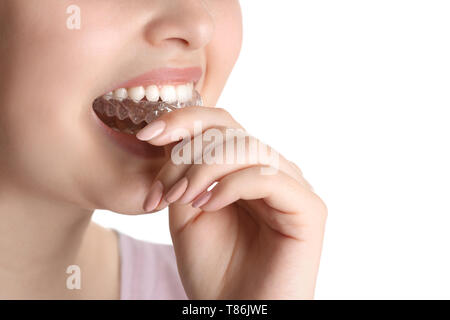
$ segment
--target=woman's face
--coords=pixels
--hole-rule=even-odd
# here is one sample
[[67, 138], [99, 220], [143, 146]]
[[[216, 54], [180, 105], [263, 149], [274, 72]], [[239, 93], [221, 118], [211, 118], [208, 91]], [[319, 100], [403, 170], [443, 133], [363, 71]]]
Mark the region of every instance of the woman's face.
[[[137, 140], [125, 147], [112, 137], [92, 110], [93, 101], [107, 92], [143, 75], [160, 84], [191, 81], [202, 71], [196, 86], [207, 106], [214, 106], [239, 54], [242, 33], [241, 14], [238, 0], [46, 0], [39, 1], [18, 0], [2, 0], [0, 4], [0, 114], [0, 181], [7, 181], [15, 187], [88, 209], [101, 208], [123, 213], [141, 213], [143, 202], [154, 175], [167, 158], [163, 148], [139, 145]], [[76, 29], [78, 7], [80, 15], [80, 28]]]

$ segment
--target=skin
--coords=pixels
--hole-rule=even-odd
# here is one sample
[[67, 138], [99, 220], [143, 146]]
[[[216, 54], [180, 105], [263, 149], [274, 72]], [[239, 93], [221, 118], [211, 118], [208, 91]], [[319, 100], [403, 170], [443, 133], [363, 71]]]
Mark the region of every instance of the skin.
[[[175, 142], [172, 138], [173, 131], [182, 128], [192, 132], [194, 121], [201, 121], [204, 129], [243, 128], [224, 110], [214, 107], [239, 54], [242, 37], [241, 13], [238, 0], [95, 0], [77, 0], [82, 14], [81, 30], [68, 30], [66, 9], [74, 1], [56, 0], [35, 1], [23, 0], [2, 0], [0, 4], [0, 75], [0, 97], [2, 116], [0, 120], [0, 231], [0, 298], [118, 299], [120, 278], [118, 246], [115, 234], [90, 222], [94, 209], [105, 209], [124, 214], [145, 214], [144, 206], [151, 196], [159, 201], [153, 213], [169, 206], [170, 227], [181, 278], [188, 296], [195, 299], [256, 299], [313, 299], [327, 210], [323, 202], [310, 188], [299, 168], [281, 156], [279, 170], [273, 175], [260, 174], [263, 164], [249, 162], [250, 150], [245, 150], [246, 164], [175, 166], [169, 156]], [[111, 144], [94, 119], [91, 106], [94, 99], [116, 84], [133, 78], [152, 68], [202, 66], [204, 73], [197, 86], [207, 106], [179, 110], [159, 118], [165, 125], [164, 133], [147, 142], [165, 152], [162, 156], [146, 159], [131, 154]], [[83, 290], [66, 290], [66, 266], [78, 264], [83, 272]], [[199, 209], [191, 205], [213, 181], [219, 181], [207, 203]], [[170, 204], [165, 198], [169, 190], [184, 177], [188, 180], [187, 186]]]

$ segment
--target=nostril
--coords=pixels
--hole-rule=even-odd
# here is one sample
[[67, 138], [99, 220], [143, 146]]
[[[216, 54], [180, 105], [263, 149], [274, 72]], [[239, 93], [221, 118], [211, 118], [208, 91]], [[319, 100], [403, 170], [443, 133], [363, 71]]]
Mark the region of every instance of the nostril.
[[190, 44], [187, 40], [180, 38], [168, 38], [170, 39], [166, 39], [165, 42], [168, 42], [178, 44], [182, 46], [189, 47], [190, 45]]
[[159, 46], [173, 44], [191, 49], [198, 49], [204, 47], [211, 41], [215, 28], [215, 24], [212, 15], [202, 6], [193, 6], [181, 5], [176, 7], [175, 11], [173, 10], [162, 11], [160, 15], [152, 19], [146, 27], [146, 37], [148, 42], [154, 46]]

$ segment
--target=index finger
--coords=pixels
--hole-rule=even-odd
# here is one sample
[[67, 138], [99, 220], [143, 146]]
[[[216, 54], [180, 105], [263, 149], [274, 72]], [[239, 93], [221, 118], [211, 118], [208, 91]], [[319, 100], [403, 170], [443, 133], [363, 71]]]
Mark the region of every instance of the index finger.
[[214, 127], [225, 127], [235, 129], [242, 129], [242, 127], [227, 111], [221, 108], [209, 107], [202, 107], [196, 106], [176, 110], [172, 112], [163, 115], [157, 120], [149, 124], [140, 131], [136, 136], [139, 140], [146, 141], [153, 145], [162, 146], [176, 141], [180, 141], [184, 136], [193, 136]]

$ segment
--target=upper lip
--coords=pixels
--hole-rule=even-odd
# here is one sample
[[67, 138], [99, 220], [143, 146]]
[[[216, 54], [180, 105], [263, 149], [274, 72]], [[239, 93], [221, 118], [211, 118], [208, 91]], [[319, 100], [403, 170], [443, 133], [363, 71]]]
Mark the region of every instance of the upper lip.
[[194, 84], [199, 81], [202, 75], [202, 67], [189, 67], [187, 68], [160, 68], [152, 70], [116, 86], [110, 91], [113, 91], [120, 88], [130, 88], [134, 87], [141, 86], [145, 87], [151, 85], [174, 85], [186, 83], [193, 82]]

